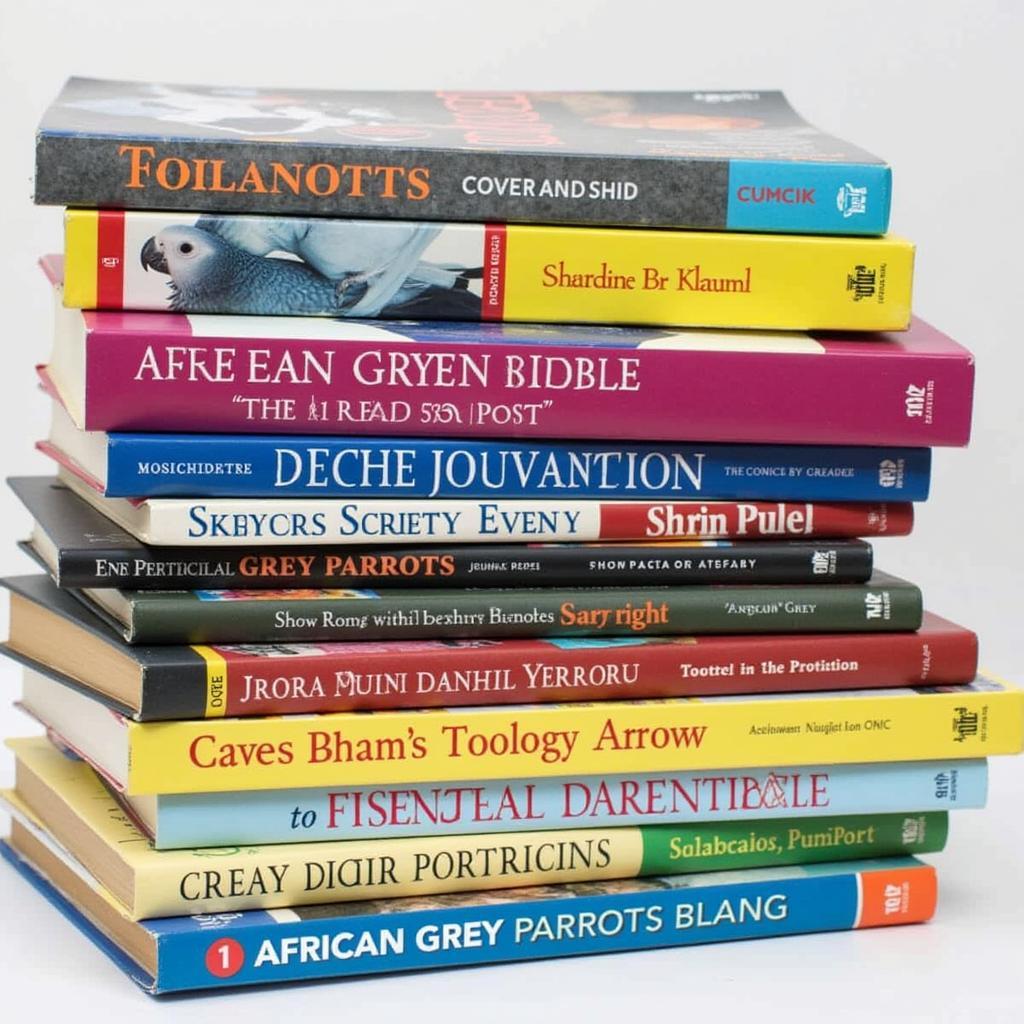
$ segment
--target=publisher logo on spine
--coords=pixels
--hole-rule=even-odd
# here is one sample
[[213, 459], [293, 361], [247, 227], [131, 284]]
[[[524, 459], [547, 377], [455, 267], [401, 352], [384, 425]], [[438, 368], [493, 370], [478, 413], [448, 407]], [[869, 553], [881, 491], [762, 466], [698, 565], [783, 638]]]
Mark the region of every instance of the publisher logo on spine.
[[813, 552], [811, 562], [813, 575], [834, 575], [836, 571], [837, 557], [837, 553], [834, 548], [829, 550], [817, 550]]
[[963, 706], [956, 706], [954, 710], [954, 714], [952, 726], [955, 742], [961, 743], [969, 739], [975, 739], [980, 735], [983, 741], [985, 737], [984, 723], [978, 712]]
[[904, 460], [882, 459], [879, 464], [878, 479], [879, 487], [899, 489], [903, 488], [904, 468]]
[[862, 264], [854, 266], [852, 272], [848, 273], [846, 289], [852, 293], [852, 298], [856, 302], [875, 296], [877, 287], [877, 268], [870, 268]]
[[865, 607], [865, 616], [867, 620], [879, 620], [888, 621], [891, 617], [891, 596], [888, 591], [868, 592], [864, 597]]
[[837, 209], [846, 220], [853, 216], [866, 214], [867, 208], [867, 186], [857, 187], [847, 182], [840, 186], [837, 192], [836, 199]]

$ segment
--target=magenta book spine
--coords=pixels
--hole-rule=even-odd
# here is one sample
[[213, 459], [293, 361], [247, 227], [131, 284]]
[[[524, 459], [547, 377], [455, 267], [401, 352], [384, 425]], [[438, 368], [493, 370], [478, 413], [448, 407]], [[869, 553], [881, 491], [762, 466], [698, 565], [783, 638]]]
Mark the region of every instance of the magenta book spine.
[[194, 337], [183, 323], [183, 332], [90, 331], [87, 344], [84, 428], [92, 430], [227, 432], [473, 437], [535, 437], [805, 443], [810, 436], [821, 444], [963, 446], [969, 439], [974, 365], [965, 351], [876, 351], [888, 342], [824, 340], [818, 354], [511, 344], [461, 345], [423, 341], [273, 339]]

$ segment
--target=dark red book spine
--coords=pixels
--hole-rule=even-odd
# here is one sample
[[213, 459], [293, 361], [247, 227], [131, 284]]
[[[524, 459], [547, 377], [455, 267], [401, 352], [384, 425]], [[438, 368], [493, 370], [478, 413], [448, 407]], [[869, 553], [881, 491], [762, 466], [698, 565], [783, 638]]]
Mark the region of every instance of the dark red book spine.
[[927, 613], [922, 628], [915, 633], [781, 635], [603, 639], [474, 640], [209, 647], [195, 649], [207, 661], [208, 714], [236, 716], [516, 703], [559, 702], [954, 684], [973, 680], [977, 666], [977, 638], [973, 632]]

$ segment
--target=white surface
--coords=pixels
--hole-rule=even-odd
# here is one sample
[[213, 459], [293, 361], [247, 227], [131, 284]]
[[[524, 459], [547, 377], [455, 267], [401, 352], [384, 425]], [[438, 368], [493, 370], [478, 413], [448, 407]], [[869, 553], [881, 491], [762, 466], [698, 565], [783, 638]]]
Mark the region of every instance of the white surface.
[[[416, 4], [323, 2], [180, 5], [38, 1], [0, 4], [0, 72], [4, 141], [0, 172], [0, 301], [5, 319], [0, 374], [0, 412], [6, 429], [2, 468], [5, 474], [47, 471], [30, 444], [45, 431], [46, 405], [32, 386], [32, 365], [45, 357], [51, 312], [34, 257], [59, 246], [59, 214], [30, 205], [34, 125], [67, 74], [244, 84], [369, 88], [784, 88], [805, 117], [890, 159], [895, 171], [894, 229], [919, 243], [916, 310], [974, 350], [979, 362], [975, 440], [969, 450], [938, 452], [932, 500], [920, 509], [915, 536], [878, 545], [880, 565], [922, 583], [930, 607], [979, 630], [988, 667], [1024, 679], [1021, 628], [1022, 381], [1020, 207], [1023, 6], [1011, 1], [842, 3], [741, 0], [720, 4], [650, 0]], [[337, 1017], [427, 1023], [437, 1020], [619, 1020], [630, 1015], [693, 1021], [860, 1020], [1021, 1022], [1024, 1018], [1024, 758], [994, 764], [990, 810], [955, 817], [949, 851], [939, 856], [941, 891], [939, 917], [929, 926], [400, 977], [155, 1003], [143, 995], [6, 867], [0, 866], [0, 1015], [5, 1020], [115, 1021], [187, 1015], [192, 1023], [242, 1014], [253, 1024], [297, 1013], [312, 1021]], [[27, 531], [27, 518], [11, 496], [0, 494], [0, 532], [13, 540]], [[0, 707], [0, 735], [29, 731], [24, 717]], [[0, 570], [27, 571], [14, 547], [0, 547]], [[16, 673], [3, 666], [0, 687], [13, 693]], [[10, 759], [2, 754], [0, 778], [10, 779]]]

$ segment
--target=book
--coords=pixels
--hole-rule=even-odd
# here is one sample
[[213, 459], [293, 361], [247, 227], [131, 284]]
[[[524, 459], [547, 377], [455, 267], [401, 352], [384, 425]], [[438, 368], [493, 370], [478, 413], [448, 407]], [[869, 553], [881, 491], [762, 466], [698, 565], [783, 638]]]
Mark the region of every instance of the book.
[[62, 307], [63, 260], [50, 256], [41, 262], [56, 294], [55, 340], [45, 378], [81, 429], [102, 430], [555, 438], [774, 443], [804, 443], [926, 446], [967, 444], [970, 431], [974, 369], [972, 354], [918, 318], [906, 333], [872, 334], [688, 331], [601, 326], [371, 321], [140, 313], [84, 312]]
[[216, 793], [128, 796], [110, 791], [157, 849], [167, 849], [425, 835], [710, 821], [744, 822], [781, 816], [789, 818], [935, 811], [984, 807], [986, 799], [987, 765], [984, 759], [971, 760], [731, 769], [696, 772], [639, 773], [550, 779], [293, 789]]
[[978, 758], [1020, 752], [1024, 743], [1024, 691], [984, 674], [961, 686], [584, 703], [490, 708], [478, 707], [138, 723], [116, 713], [105, 703], [35, 669], [25, 669], [20, 706], [42, 723], [61, 743], [90, 762], [114, 788], [129, 794], [222, 792], [350, 785], [519, 779], [735, 768]]
[[724, 499], [859, 501], [924, 501], [928, 494], [931, 460], [928, 448], [801, 445], [645, 444], [432, 439], [342, 436], [134, 433], [87, 432], [79, 430], [56, 402], [49, 437], [36, 447], [105, 496], [130, 498], [181, 497], [521, 498]]
[[10, 638], [1, 651], [114, 702], [121, 712], [140, 721], [195, 718], [468, 705], [575, 701], [959, 683], [972, 681], [977, 671], [977, 637], [971, 631], [926, 612], [917, 632], [588, 638], [436, 640], [305, 644], [127, 645], [119, 634], [72, 595], [57, 589], [44, 575], [10, 578]]
[[783, 935], [924, 922], [934, 914], [937, 892], [935, 869], [912, 857], [594, 883], [265, 911], [247, 911], [225, 917], [202, 915], [131, 922], [111, 896], [40, 829], [29, 830], [16, 820], [0, 854], [38, 891], [146, 991], [154, 994], [237, 986], [646, 949]]
[[324, 844], [297, 843], [175, 851], [155, 851], [85, 761], [66, 757], [43, 739], [12, 743], [16, 761], [16, 790], [1, 793], [5, 804], [18, 819], [33, 818], [122, 905], [132, 920], [191, 914], [222, 914], [246, 910], [572, 883], [935, 852], [944, 848], [948, 826], [946, 812], [830, 816], [822, 819], [777, 818], [754, 821], [592, 828], [335, 841]]
[[904, 330], [910, 323], [914, 247], [903, 238], [731, 233], [621, 228], [322, 219], [73, 209], [65, 211], [64, 304], [79, 309], [170, 310], [183, 313], [466, 321], [519, 321], [777, 329]]
[[887, 229], [892, 174], [884, 162], [805, 123], [778, 91], [648, 92], [347, 92], [259, 90], [71, 78], [44, 116], [37, 135], [35, 195], [36, 203], [172, 209], [541, 223], [619, 224], [740, 230], [878, 234]]
[[891, 632], [919, 629], [923, 615], [921, 590], [913, 584], [877, 571], [864, 584], [706, 584], [684, 587], [512, 588], [361, 590], [122, 591], [105, 587], [75, 591], [95, 612], [115, 626], [128, 643], [176, 644], [330, 642], [464, 638], [673, 636], [689, 634], [857, 632]]
[[907, 535], [913, 524], [913, 504], [902, 502], [788, 502], [689, 500], [663, 502], [587, 499], [423, 499], [267, 498], [154, 498], [137, 500], [105, 497], [63, 466], [58, 468], [57, 479], [108, 519], [144, 543], [160, 546], [288, 546], [447, 542], [456, 543], [485, 543], [621, 540], [783, 539], [805, 537], [846, 538]]
[[872, 574], [872, 545], [860, 540], [675, 541], [509, 544], [347, 548], [318, 547], [190, 548], [154, 547], [143, 544], [50, 477], [17, 477], [7, 481], [34, 518], [31, 535], [22, 547], [64, 588], [117, 586], [122, 589], [363, 588], [476, 586], [493, 587], [521, 585], [525, 579], [553, 586], [585, 586], [642, 583], [682, 584], [724, 582], [862, 582]]

